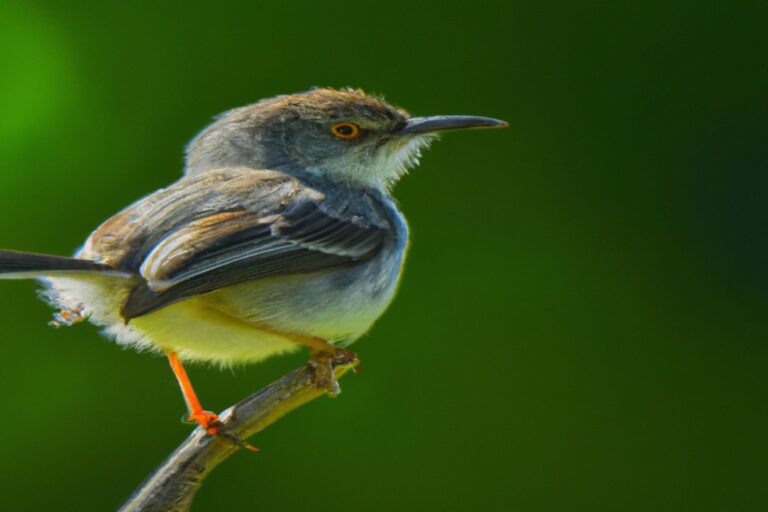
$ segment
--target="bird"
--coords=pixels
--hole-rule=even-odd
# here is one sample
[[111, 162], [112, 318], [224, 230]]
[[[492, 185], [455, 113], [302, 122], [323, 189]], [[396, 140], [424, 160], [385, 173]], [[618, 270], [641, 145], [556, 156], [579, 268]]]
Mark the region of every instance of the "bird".
[[220, 417], [202, 407], [183, 365], [188, 362], [211, 362], [222, 366], [255, 362], [307, 346], [319, 385], [338, 394], [332, 364], [339, 356], [354, 357], [346, 348], [366, 333], [389, 306], [397, 290], [409, 242], [408, 226], [391, 192], [401, 176], [418, 164], [422, 152], [445, 130], [506, 127], [505, 121], [481, 116], [444, 116], [416, 117], [378, 97], [357, 89], [324, 87], [270, 98], [222, 113], [187, 144], [183, 175], [177, 181], [134, 202], [96, 228], [71, 258], [0, 249], [0, 279], [36, 279], [43, 284], [42, 297], [57, 310], [53, 327], [90, 321], [120, 345], [166, 355], [179, 384], [188, 409], [188, 418], [214, 436], [226, 433]]

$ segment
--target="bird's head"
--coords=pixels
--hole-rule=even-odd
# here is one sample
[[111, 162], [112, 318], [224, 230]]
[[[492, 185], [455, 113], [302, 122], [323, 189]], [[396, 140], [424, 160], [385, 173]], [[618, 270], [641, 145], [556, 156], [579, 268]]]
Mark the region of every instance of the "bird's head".
[[301, 177], [315, 177], [355, 185], [388, 189], [410, 168], [417, 164], [422, 150], [434, 139], [439, 131], [454, 129], [504, 127], [507, 123], [495, 119], [472, 116], [413, 117], [375, 97], [350, 89], [317, 88], [306, 92], [272, 98], [226, 112], [194, 138], [187, 148], [186, 175], [196, 175], [212, 169], [227, 167], [244, 167], [279, 170]]

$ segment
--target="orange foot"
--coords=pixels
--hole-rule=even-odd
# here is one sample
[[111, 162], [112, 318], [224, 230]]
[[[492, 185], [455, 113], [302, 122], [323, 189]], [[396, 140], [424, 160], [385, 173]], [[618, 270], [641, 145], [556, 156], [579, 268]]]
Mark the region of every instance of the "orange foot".
[[207, 411], [202, 410], [192, 414], [188, 417], [188, 421], [195, 422], [208, 432], [209, 435], [216, 436], [220, 431], [223, 425], [217, 414]]
[[247, 449], [253, 452], [260, 452], [258, 448], [242, 440], [236, 435], [227, 430], [217, 414], [207, 411], [202, 410], [192, 414], [188, 417], [188, 421], [196, 422], [201, 427], [211, 436], [223, 438], [239, 447]]

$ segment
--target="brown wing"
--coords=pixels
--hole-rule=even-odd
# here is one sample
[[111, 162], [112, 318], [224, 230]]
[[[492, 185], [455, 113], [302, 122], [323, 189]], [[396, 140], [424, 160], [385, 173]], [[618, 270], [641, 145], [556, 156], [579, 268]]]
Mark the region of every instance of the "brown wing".
[[226, 171], [230, 179], [211, 183], [210, 179], [188, 180], [159, 192], [126, 210], [100, 228], [82, 251], [85, 256], [99, 255], [101, 260], [138, 273], [143, 279], [131, 293], [123, 307], [123, 315], [127, 320], [146, 314], [183, 299], [250, 280], [309, 272], [358, 263], [375, 255], [386, 239], [388, 231], [381, 226], [363, 222], [359, 216], [344, 216], [327, 212], [323, 207], [323, 195], [282, 174], [269, 172], [256, 179], [260, 171], [247, 170], [245, 174]]
[[[192, 178], [183, 179], [134, 203], [99, 226], [89, 238], [77, 256], [138, 273], [145, 257], [165, 238], [179, 228], [199, 219], [241, 210], [257, 213], [261, 204], [268, 208], [274, 204], [273, 195], [284, 198], [299, 193], [303, 186], [295, 179], [280, 172], [245, 169], [222, 169]], [[321, 195], [314, 193], [318, 200], [322, 199]]]

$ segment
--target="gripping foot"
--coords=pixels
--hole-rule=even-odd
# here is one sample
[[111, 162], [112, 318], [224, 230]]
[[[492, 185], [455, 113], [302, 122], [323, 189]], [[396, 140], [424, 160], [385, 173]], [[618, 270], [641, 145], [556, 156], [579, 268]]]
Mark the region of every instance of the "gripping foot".
[[186, 420], [187, 422], [196, 423], [207, 432], [210, 436], [217, 437], [224, 439], [239, 447], [244, 448], [252, 452], [257, 453], [260, 449], [242, 440], [235, 434], [228, 430], [217, 414], [208, 411], [200, 410], [190, 415]]
[[343, 365], [355, 363], [359, 359], [356, 353], [335, 347], [332, 351], [320, 350], [312, 352], [312, 356], [309, 362], [309, 366], [314, 369], [314, 384], [317, 389], [325, 390], [330, 396], [336, 396], [341, 393], [341, 389], [336, 378], [334, 368], [338, 365]]
[[243, 441], [238, 436], [227, 429], [224, 424], [216, 414], [203, 409], [192, 386], [187, 374], [180, 360], [176, 354], [168, 351], [167, 355], [172, 369], [179, 383], [183, 395], [190, 411], [187, 421], [196, 423], [207, 432], [211, 436], [223, 438], [239, 447], [247, 449], [253, 452], [259, 452], [258, 448]]

